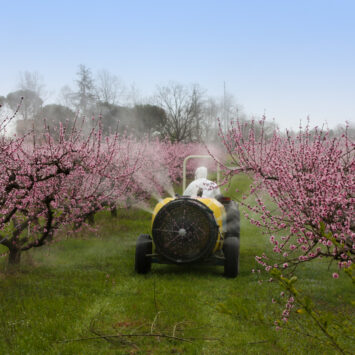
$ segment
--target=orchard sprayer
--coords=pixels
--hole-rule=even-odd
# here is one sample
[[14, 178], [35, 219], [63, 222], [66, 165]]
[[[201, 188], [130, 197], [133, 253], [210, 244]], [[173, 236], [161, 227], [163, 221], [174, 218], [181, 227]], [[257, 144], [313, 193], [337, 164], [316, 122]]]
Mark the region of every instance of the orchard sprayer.
[[[192, 264], [208, 264], [224, 266], [224, 274], [228, 277], [237, 277], [239, 269], [240, 223], [240, 216], [238, 204], [229, 198], [219, 194], [214, 197], [203, 197], [203, 193], [200, 188], [196, 196], [178, 196], [166, 198], [155, 205], [152, 218], [151, 234], [143, 234], [139, 236], [136, 244], [135, 263], [135, 271], [142, 274], [150, 272], [152, 263], [185, 265]], [[186, 160], [194, 156], [190, 156], [185, 159], [184, 166], [184, 178], [186, 175]], [[183, 191], [185, 190], [185, 179]]]

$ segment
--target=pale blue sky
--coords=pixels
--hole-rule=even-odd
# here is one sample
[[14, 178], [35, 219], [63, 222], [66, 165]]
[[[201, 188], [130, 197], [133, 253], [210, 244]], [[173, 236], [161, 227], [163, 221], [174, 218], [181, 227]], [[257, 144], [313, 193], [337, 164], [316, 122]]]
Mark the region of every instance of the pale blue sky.
[[355, 1], [302, 1], [263, 1], [259, 0], [239, 1], [184, 0], [176, 1], [133, 1], [66, 1], [4, 1], [0, 0], [1, 8], [0, 18], [1, 40], [0, 73], [0, 95], [5, 95], [16, 88], [20, 71], [38, 71], [43, 77], [48, 90], [53, 93], [50, 100], [56, 100], [60, 88], [65, 85], [72, 86], [79, 64], [84, 64], [94, 71], [106, 69], [122, 78], [127, 83], [134, 82], [144, 97], [152, 95], [157, 84], [164, 84], [171, 80], [186, 84], [198, 83], [212, 96], [221, 96], [223, 92], [223, 81], [247, 114], [261, 115], [265, 112], [269, 118], [274, 118], [283, 127], [297, 127], [300, 119], [305, 120], [309, 114], [313, 125], [327, 123], [332, 127], [347, 120], [355, 123]]

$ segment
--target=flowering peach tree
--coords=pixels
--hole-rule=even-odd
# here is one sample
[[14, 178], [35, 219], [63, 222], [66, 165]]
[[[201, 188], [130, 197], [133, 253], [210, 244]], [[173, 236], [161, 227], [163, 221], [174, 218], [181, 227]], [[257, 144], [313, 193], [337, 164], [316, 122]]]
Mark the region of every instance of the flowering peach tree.
[[[81, 131], [74, 128], [68, 133], [61, 125], [58, 139], [54, 140], [48, 131], [38, 138], [32, 131], [22, 138], [7, 138], [3, 134], [0, 139], [0, 243], [9, 249], [9, 263], [18, 263], [22, 252], [34, 247], [40, 247], [53, 238], [56, 231], [66, 224], [73, 223], [80, 225], [90, 214], [104, 208], [107, 199], [118, 199], [127, 189], [131, 181], [131, 177], [139, 165], [134, 156], [130, 155], [126, 142], [121, 143], [118, 136], [105, 140], [101, 135], [100, 127], [95, 128], [85, 137]], [[4, 132], [5, 124], [0, 125], [0, 134]]]
[[[355, 197], [355, 143], [351, 141], [346, 132], [340, 137], [330, 138], [327, 132], [317, 129], [310, 131], [308, 127], [300, 131], [296, 136], [292, 136], [287, 132], [285, 136], [276, 131], [268, 138], [264, 133], [264, 119], [257, 123], [253, 122], [246, 133], [243, 125], [237, 122], [223, 138], [228, 152], [237, 168], [229, 171], [229, 175], [243, 172], [252, 175], [254, 181], [250, 192], [256, 196], [256, 205], [252, 206], [243, 202], [249, 211], [246, 215], [252, 223], [267, 230], [270, 235], [270, 241], [274, 246], [273, 251], [281, 257], [279, 263], [271, 264], [269, 259], [265, 254], [257, 258], [258, 263], [268, 271], [272, 268], [287, 269], [320, 257], [324, 257], [337, 260], [339, 269], [350, 267], [354, 261], [355, 249], [355, 225], [353, 220]], [[262, 133], [257, 137], [255, 133], [255, 125], [262, 126], [257, 130]], [[332, 277], [337, 278], [339, 274], [335, 273]], [[272, 203], [265, 203], [266, 199]], [[255, 214], [259, 218], [252, 218]]]
[[[171, 195], [175, 194], [172, 186], [181, 183], [183, 171], [183, 161], [188, 155], [199, 154], [207, 155], [209, 153], [202, 144], [196, 143], [188, 143], [188, 144], [157, 139], [153, 140], [144, 139], [131, 144], [130, 150], [132, 154], [137, 151], [141, 152], [140, 168], [135, 171], [133, 178], [134, 182], [130, 186], [130, 191], [127, 195], [130, 201], [137, 202], [148, 199], [152, 195], [159, 198], [167, 192]], [[190, 177], [194, 175], [195, 167], [202, 162], [190, 160], [187, 166], [187, 172]], [[207, 163], [215, 164], [210, 158]], [[206, 161], [201, 164], [206, 164]]]
[[172, 184], [181, 180], [183, 159], [190, 154], [201, 154], [204, 148], [198, 144], [173, 143], [165, 141], [143, 139], [139, 141], [131, 137], [119, 135], [103, 136], [99, 120], [96, 127], [86, 134], [84, 127], [78, 128], [73, 124], [65, 126], [61, 125], [52, 133], [47, 126], [40, 133], [32, 131], [21, 137], [5, 137], [6, 125], [16, 116], [16, 111], [14, 116], [0, 122], [0, 243], [8, 249], [9, 263], [18, 263], [22, 252], [35, 247], [40, 247], [55, 237], [56, 231], [69, 224], [79, 227], [89, 218], [93, 219], [95, 213], [104, 208], [109, 208], [113, 211], [117, 207], [149, 199], [152, 194], [158, 196], [168, 190], [173, 193]]
[[[264, 229], [269, 236], [275, 254], [255, 256], [260, 268], [271, 274], [269, 280], [278, 280], [285, 292], [280, 293], [286, 298], [281, 321], [276, 321], [277, 330], [287, 323], [292, 310], [295, 311], [297, 304], [298, 311], [307, 313], [335, 349], [340, 352], [344, 352], [333, 333], [335, 328], [330, 330], [328, 320], [315, 311], [312, 301], [295, 288], [297, 277], [293, 274], [299, 264], [322, 258], [337, 262], [338, 270], [331, 273], [334, 279], [338, 278], [342, 269], [348, 274], [354, 283], [355, 229], [354, 217], [355, 195], [355, 146], [346, 129], [341, 136], [331, 138], [328, 132], [317, 128], [310, 130], [308, 125], [295, 135], [288, 132], [281, 134], [277, 129], [270, 135], [265, 132], [265, 119], [246, 124], [234, 122], [226, 134], [220, 134], [229, 156], [236, 168], [227, 170], [228, 177], [241, 173], [250, 174], [253, 182], [250, 189], [250, 194], [255, 196], [255, 204], [248, 203], [247, 195], [243, 196], [241, 203], [246, 209], [245, 215], [251, 223]], [[351, 328], [347, 326], [342, 328], [343, 335]]]

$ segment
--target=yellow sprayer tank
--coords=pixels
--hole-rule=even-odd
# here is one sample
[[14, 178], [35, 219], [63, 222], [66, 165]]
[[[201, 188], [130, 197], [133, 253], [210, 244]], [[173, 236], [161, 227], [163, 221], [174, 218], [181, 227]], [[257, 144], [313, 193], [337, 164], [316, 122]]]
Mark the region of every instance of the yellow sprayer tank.
[[226, 225], [226, 213], [225, 208], [222, 203], [213, 198], [203, 198], [201, 197], [193, 198], [182, 196], [184, 197], [166, 198], [158, 203], [155, 207], [152, 219], [152, 235], [155, 248], [157, 253], [169, 261], [175, 263], [188, 263], [207, 258], [212, 254], [221, 249], [223, 245], [224, 233]]

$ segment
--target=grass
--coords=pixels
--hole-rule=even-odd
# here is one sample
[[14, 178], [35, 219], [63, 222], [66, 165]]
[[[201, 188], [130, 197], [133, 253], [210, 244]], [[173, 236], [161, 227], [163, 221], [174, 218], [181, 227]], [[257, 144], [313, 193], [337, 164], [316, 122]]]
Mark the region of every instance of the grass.
[[[256, 267], [254, 256], [272, 250], [266, 238], [257, 229], [242, 218], [241, 263], [239, 276], [235, 279], [227, 279], [222, 276], [222, 267], [152, 265], [152, 273], [145, 276], [134, 274], [134, 254], [135, 240], [140, 233], [150, 233], [150, 213], [132, 209], [119, 211], [119, 219], [112, 219], [106, 211], [96, 216], [99, 238], [91, 232], [25, 253], [18, 269], [7, 272], [4, 258], [0, 258], [0, 354], [221, 354], [334, 354], [333, 350], [326, 344], [320, 344], [315, 339], [290, 332], [276, 332], [273, 326], [273, 320], [280, 317], [280, 306], [271, 303], [271, 298], [280, 293], [278, 285], [266, 282], [258, 284], [258, 275], [250, 272]], [[333, 281], [327, 263], [316, 262], [297, 271], [302, 278], [298, 287], [306, 289], [323, 310], [346, 313], [353, 312], [351, 305], [353, 288], [345, 277]], [[245, 177], [236, 177], [229, 192], [233, 195], [236, 184], [241, 191], [247, 189], [249, 182]], [[135, 337], [99, 338], [108, 335], [131, 334]], [[182, 339], [193, 338], [190, 342], [167, 338], [172, 335]], [[307, 320], [302, 313], [297, 321], [301, 321], [307, 326]]]

